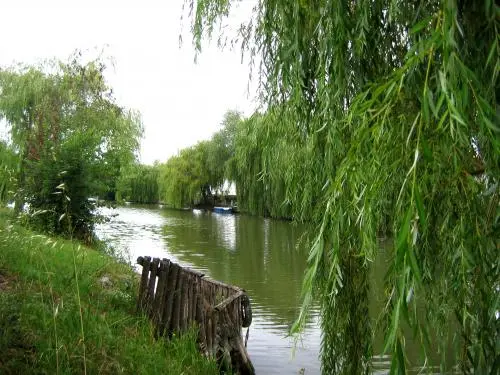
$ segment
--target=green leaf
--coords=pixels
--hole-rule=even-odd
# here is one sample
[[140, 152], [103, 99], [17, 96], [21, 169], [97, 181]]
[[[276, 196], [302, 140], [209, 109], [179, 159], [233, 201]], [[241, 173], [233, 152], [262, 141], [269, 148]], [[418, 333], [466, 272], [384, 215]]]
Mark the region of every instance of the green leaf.
[[[414, 194], [420, 225], [421, 223], [422, 232], [425, 232], [427, 228], [427, 214], [425, 210], [425, 209], [418, 185], [414, 186]], [[425, 148], [424, 150], [424, 155], [425, 153]]]
[[405, 360], [404, 356], [404, 352], [402, 348], [401, 341], [400, 339], [397, 340], [396, 349], [396, 354], [398, 366], [398, 374], [406, 374]]
[[398, 301], [397, 300], [395, 309], [392, 312], [391, 320], [391, 324], [389, 334], [387, 337], [384, 348], [383, 353], [388, 353], [389, 348], [393, 347], [399, 325], [400, 305], [400, 301]]
[[430, 90], [428, 90], [427, 93], [427, 98], [429, 106], [435, 118], [439, 117], [438, 116], [438, 112], [436, 107], [434, 103], [433, 92]]
[[413, 34], [415, 34], [429, 25], [432, 18], [430, 15], [429, 17], [425, 18], [416, 24], [410, 29], [410, 33]]
[[420, 270], [414, 251], [414, 246], [410, 244], [407, 248], [407, 252], [409, 256], [410, 265], [412, 272], [416, 279], [418, 283], [421, 283], [422, 279]]
[[408, 236], [410, 229], [410, 223], [412, 214], [412, 210], [411, 205], [407, 210], [403, 221], [399, 231], [398, 234], [396, 244], [398, 250], [403, 248], [407, 246], [407, 242]]
[[446, 94], [447, 94], [446, 75], [440, 70], [438, 73], [440, 83], [442, 91]]
[[498, 42], [495, 40], [492, 44], [489, 52], [488, 55], [485, 66], [488, 67], [492, 61], [496, 51], [498, 47]]

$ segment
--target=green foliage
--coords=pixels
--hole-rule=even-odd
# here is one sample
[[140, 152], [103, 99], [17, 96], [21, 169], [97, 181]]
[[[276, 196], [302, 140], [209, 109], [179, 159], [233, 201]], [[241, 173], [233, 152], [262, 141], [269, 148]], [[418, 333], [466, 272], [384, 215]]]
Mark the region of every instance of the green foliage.
[[159, 200], [159, 187], [158, 183], [159, 173], [159, 165], [150, 166], [146, 165], [137, 164], [131, 166], [122, 172], [118, 184], [118, 188], [117, 195], [119, 199], [139, 203], [157, 203]]
[[154, 374], [158, 373], [179, 374], [219, 374], [216, 363], [203, 357], [198, 351], [195, 332], [168, 341], [156, 338], [149, 317], [135, 314], [138, 285], [137, 275], [130, 267], [94, 250], [81, 246], [77, 243], [40, 235], [8, 222], [4, 211], [0, 211], [0, 333], [0, 373], [5, 374], [118, 374]]
[[172, 157], [164, 164], [160, 166], [160, 177], [159, 181], [162, 200], [167, 204], [175, 208], [182, 208], [188, 206], [192, 206], [197, 203], [201, 202], [204, 194], [207, 195], [209, 187], [207, 175], [204, 160], [206, 156], [206, 142], [200, 142], [195, 146], [184, 149], [176, 156]]
[[[110, 90], [106, 85], [103, 74], [105, 66], [101, 61], [93, 61], [83, 66], [76, 56], [69, 64], [53, 63], [38, 67], [15, 67], [0, 71], [0, 114], [8, 123], [12, 137], [12, 145], [19, 155], [16, 178], [17, 182], [16, 207], [18, 212], [28, 202], [28, 222], [49, 233], [74, 235], [87, 240], [91, 237], [93, 225], [91, 208], [87, 200], [91, 195], [102, 195], [116, 188], [114, 184], [120, 173], [120, 169], [134, 161], [142, 130], [138, 114], [120, 107], [115, 103]], [[61, 221], [65, 214], [67, 220]]]
[[[382, 313], [380, 326], [386, 333], [386, 350], [392, 354], [392, 373], [404, 373], [408, 364], [405, 359], [405, 326], [409, 326], [416, 341], [421, 343], [423, 357], [429, 349], [429, 330], [435, 334], [443, 357], [451, 333], [462, 347], [455, 359], [464, 373], [492, 374], [498, 371], [498, 326], [500, 265], [498, 260], [500, 204], [500, 131], [499, 127], [500, 7], [493, 1], [418, 0], [401, 2], [392, 0], [358, 1], [333, 0], [288, 2], [260, 0], [249, 22], [240, 29], [239, 41], [252, 57], [260, 55], [261, 96], [273, 125], [249, 124], [246, 131], [247, 151], [235, 156], [235, 165], [248, 173], [247, 179], [260, 179], [263, 184], [246, 184], [248, 200], [264, 195], [263, 206], [250, 209], [259, 213], [277, 204], [266, 197], [278, 198], [296, 218], [310, 218], [317, 228], [317, 237], [311, 250], [304, 286], [304, 308], [295, 329], [301, 329], [314, 295], [321, 300], [323, 333], [322, 360], [324, 373], [369, 373], [373, 327], [366, 314], [368, 285], [366, 276], [379, 248], [377, 234], [384, 229], [393, 233], [393, 260], [387, 276], [386, 308]], [[212, 34], [215, 24], [228, 15], [234, 2], [218, 0], [192, 0], [195, 45], [200, 49], [203, 36]], [[279, 160], [284, 154], [290, 165]], [[267, 189], [279, 191], [274, 196]]]
[[160, 166], [160, 175], [159, 182], [161, 199], [174, 208], [181, 208], [198, 204], [209, 204], [213, 194], [222, 192], [227, 174], [226, 170], [228, 161], [234, 154], [234, 135], [241, 118], [240, 114], [234, 111], [230, 111], [225, 114], [222, 124], [222, 129], [213, 136], [211, 140], [199, 142], [194, 146], [183, 149], [177, 156], [172, 157], [165, 163]]
[[229, 159], [227, 169], [227, 178], [235, 182], [237, 191], [239, 208], [250, 213], [278, 218], [293, 218], [299, 221], [310, 221], [314, 213], [312, 209], [315, 203], [321, 195], [321, 186], [315, 185], [303, 178], [310, 175], [316, 159], [314, 143], [301, 137], [295, 133], [294, 122], [283, 121], [280, 111], [269, 110], [266, 114], [255, 114], [250, 118], [240, 122], [236, 129], [234, 137], [234, 155]]
[[17, 156], [14, 152], [4, 141], [0, 140], [0, 205], [5, 203], [13, 198], [13, 192], [15, 188], [15, 173], [17, 162]]

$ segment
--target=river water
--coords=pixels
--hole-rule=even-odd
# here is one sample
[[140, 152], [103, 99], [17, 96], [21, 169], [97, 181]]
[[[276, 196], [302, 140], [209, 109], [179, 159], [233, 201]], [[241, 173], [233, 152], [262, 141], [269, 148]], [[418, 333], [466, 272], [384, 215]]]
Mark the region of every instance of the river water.
[[[243, 215], [219, 214], [200, 210], [182, 211], [164, 209], [158, 206], [130, 206], [113, 209], [101, 209], [103, 214], [110, 216], [110, 220], [98, 226], [96, 231], [98, 236], [112, 245], [119, 255], [134, 264], [138, 256], [165, 257], [200, 271], [212, 278], [244, 288], [250, 296], [253, 312], [253, 319], [249, 334], [248, 351], [257, 374], [298, 374], [315, 375], [320, 374], [319, 354], [321, 335], [318, 319], [318, 309], [313, 309], [311, 317], [299, 342], [294, 346], [294, 339], [288, 336], [289, 327], [297, 317], [299, 312], [301, 283], [305, 271], [308, 248], [303, 240], [305, 227], [288, 222]], [[370, 298], [370, 314], [375, 318], [381, 310], [383, 303], [383, 279], [387, 257], [382, 254], [375, 261], [372, 268]], [[373, 359], [373, 374], [388, 374], [390, 357], [376, 354]], [[419, 350], [408, 340], [406, 348], [413, 363], [418, 362]], [[374, 352], [379, 354], [383, 349], [383, 337], [375, 337]]]

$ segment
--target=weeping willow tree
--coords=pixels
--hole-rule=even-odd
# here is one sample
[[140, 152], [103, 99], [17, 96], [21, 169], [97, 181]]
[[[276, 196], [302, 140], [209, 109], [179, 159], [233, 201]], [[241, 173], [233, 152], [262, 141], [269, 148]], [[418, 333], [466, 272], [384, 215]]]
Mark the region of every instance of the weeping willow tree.
[[134, 164], [122, 169], [120, 177], [117, 182], [117, 190], [116, 195], [118, 200], [124, 200], [139, 203], [158, 203], [159, 199], [159, 186], [158, 182], [159, 174], [159, 164], [151, 165]]
[[196, 204], [209, 205], [214, 203], [214, 195], [224, 193], [225, 183], [228, 176], [227, 168], [228, 161], [234, 158], [235, 150], [235, 136], [240, 126], [241, 120], [241, 114], [237, 111], [231, 110], [226, 112], [221, 123], [221, 128], [208, 140], [199, 142], [195, 145], [182, 149], [177, 155], [172, 157], [160, 166], [159, 185], [161, 200], [175, 208], [191, 207]]
[[95, 220], [92, 203], [88, 199], [91, 195], [101, 193], [109, 189], [109, 181], [116, 177], [118, 168], [135, 160], [142, 129], [140, 117], [136, 112], [118, 106], [104, 77], [105, 64], [99, 59], [83, 64], [79, 55], [74, 55], [68, 63], [53, 61], [37, 66], [15, 66], [0, 70], [0, 118], [6, 122], [12, 141], [10, 146], [16, 154], [18, 164], [14, 174], [16, 185], [16, 208], [19, 214], [27, 202], [25, 219], [37, 229], [54, 234], [72, 236], [91, 242]]
[[210, 153], [211, 145], [211, 141], [202, 141], [193, 146], [181, 150], [178, 155], [171, 157], [164, 164], [160, 165], [160, 172], [158, 181], [161, 199], [167, 204], [175, 208], [193, 207], [194, 205], [206, 203], [208, 198], [217, 187], [219, 183], [217, 178], [214, 180], [208, 165], [208, 157]]
[[[314, 297], [320, 299], [323, 331], [322, 360], [323, 372], [330, 374], [369, 373], [373, 333], [379, 326], [385, 333], [385, 351], [392, 353], [392, 373], [405, 373], [407, 364], [405, 343], [409, 326], [414, 341], [420, 342], [425, 359], [431, 349], [431, 336], [443, 357], [441, 370], [445, 372], [444, 350], [451, 339], [458, 346], [456, 362], [464, 373], [497, 373], [500, 365], [498, 356], [500, 271], [498, 258], [500, 231], [499, 187], [500, 169], [500, 113], [498, 76], [500, 67], [500, 7], [491, 0], [409, 0], [310, 0], [290, 1], [260, 0], [235, 39], [258, 65], [261, 98], [267, 109], [281, 115], [262, 147], [274, 147], [280, 134], [287, 131], [306, 156], [291, 159], [285, 200], [294, 199], [293, 217], [308, 211], [317, 228], [304, 281], [304, 306], [294, 329], [300, 330], [306, 319], [308, 308]], [[368, 317], [368, 271], [379, 249], [377, 234], [382, 228], [392, 232], [392, 260], [386, 279], [386, 306], [381, 316], [382, 325], [373, 326]], [[192, 0], [194, 44], [200, 51], [205, 35], [210, 37], [229, 14], [236, 2], [225, 0]], [[259, 163], [263, 176], [268, 173], [264, 163]]]
[[240, 121], [234, 132], [234, 150], [232, 156], [227, 163], [227, 178], [235, 183], [238, 197], [238, 205], [241, 210], [256, 215], [305, 221], [311, 219], [313, 203], [320, 195], [321, 187], [301, 184], [303, 176], [310, 172], [314, 159], [309, 158], [312, 144], [303, 144], [294, 129], [294, 122], [284, 121], [276, 111], [268, 111], [264, 114], [256, 113], [249, 118]]

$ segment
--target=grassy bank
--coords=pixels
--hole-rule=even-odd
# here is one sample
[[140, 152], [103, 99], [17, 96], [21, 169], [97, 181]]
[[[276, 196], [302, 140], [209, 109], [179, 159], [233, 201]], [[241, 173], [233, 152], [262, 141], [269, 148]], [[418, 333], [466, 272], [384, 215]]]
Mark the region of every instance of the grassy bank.
[[135, 315], [135, 304], [137, 288], [137, 279], [128, 265], [118, 263], [111, 257], [69, 241], [40, 235], [11, 222], [8, 211], [0, 209], [0, 374], [7, 374], [177, 374], [217, 374], [216, 365], [200, 356], [197, 351], [194, 334], [167, 342], [163, 340], [155, 340], [148, 318]]

